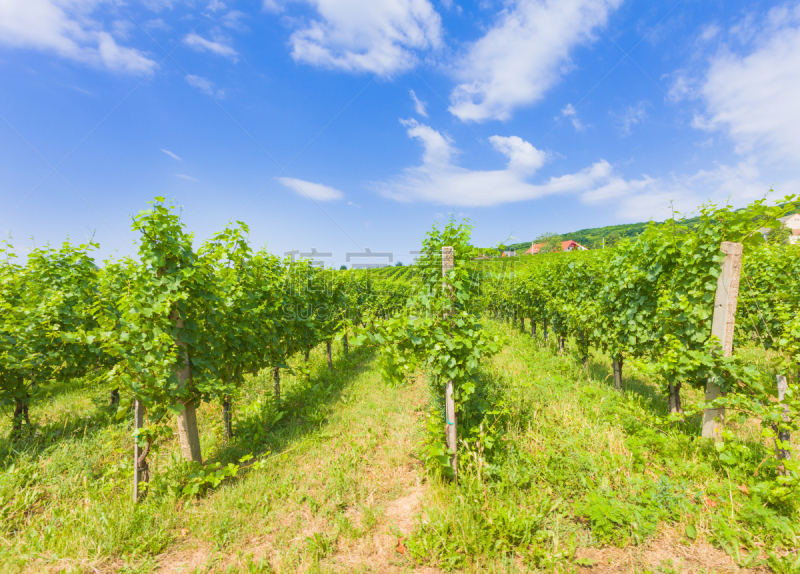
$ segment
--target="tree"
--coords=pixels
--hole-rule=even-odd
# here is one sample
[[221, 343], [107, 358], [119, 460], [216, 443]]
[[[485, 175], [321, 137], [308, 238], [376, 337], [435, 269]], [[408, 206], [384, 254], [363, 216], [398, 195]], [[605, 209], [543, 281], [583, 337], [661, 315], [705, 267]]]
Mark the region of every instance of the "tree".
[[605, 237], [605, 246], [608, 247], [612, 246], [619, 242], [623, 238], [618, 231], [613, 231]]
[[542, 244], [539, 250], [539, 253], [550, 253], [562, 251], [561, 245], [563, 236], [553, 233], [548, 232], [541, 235], [534, 240], [534, 244]]

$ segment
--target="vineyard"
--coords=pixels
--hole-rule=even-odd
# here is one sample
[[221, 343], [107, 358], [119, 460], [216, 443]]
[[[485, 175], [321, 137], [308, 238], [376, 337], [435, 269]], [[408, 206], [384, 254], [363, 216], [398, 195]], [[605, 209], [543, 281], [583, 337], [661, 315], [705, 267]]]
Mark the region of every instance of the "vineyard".
[[800, 208], [795, 197], [773, 204], [760, 200], [743, 209], [705, 205], [694, 219], [651, 223], [641, 235], [606, 249], [476, 261], [468, 223], [451, 222], [428, 231], [415, 264], [375, 270], [335, 270], [253, 249], [241, 221], [197, 245], [174, 207], [160, 197], [133, 219], [138, 256], [96, 262], [94, 243], [32, 249], [20, 262], [10, 240], [0, 244], [0, 434], [0, 572], [495, 572], [566, 571], [609, 572], [800, 572], [800, 468], [795, 450], [800, 422], [800, 281], [800, 246], [773, 240], [781, 217]]

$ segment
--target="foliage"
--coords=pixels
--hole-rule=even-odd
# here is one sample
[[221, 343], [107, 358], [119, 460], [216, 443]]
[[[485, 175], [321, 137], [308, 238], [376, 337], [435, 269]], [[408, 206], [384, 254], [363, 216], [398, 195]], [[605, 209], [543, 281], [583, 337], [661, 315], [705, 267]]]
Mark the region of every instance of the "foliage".
[[[477, 286], [468, 266], [473, 250], [469, 243], [470, 229], [467, 223], [457, 224], [451, 219], [443, 229], [434, 226], [423, 242], [421, 259], [418, 263], [418, 271], [422, 285], [415, 297], [411, 299], [403, 312], [375, 326], [374, 330], [361, 329], [354, 340], [356, 344], [373, 344], [381, 347], [380, 364], [385, 379], [397, 383], [402, 382], [420, 368], [426, 370], [436, 402], [434, 420], [438, 420], [441, 429], [450, 424], [443, 415], [445, 383], [449, 380], [453, 381], [457, 417], [463, 434], [476, 434], [482, 418], [460, 418], [468, 411], [467, 406], [479, 390], [478, 368], [481, 361], [495, 354], [500, 349], [500, 339], [486, 337], [474, 308]], [[439, 463], [443, 472], [452, 473], [448, 466], [441, 464], [445, 461], [442, 432], [434, 430], [436, 422], [429, 425], [429, 445], [430, 461]], [[442, 250], [444, 246], [453, 247], [454, 267], [442, 275]]]

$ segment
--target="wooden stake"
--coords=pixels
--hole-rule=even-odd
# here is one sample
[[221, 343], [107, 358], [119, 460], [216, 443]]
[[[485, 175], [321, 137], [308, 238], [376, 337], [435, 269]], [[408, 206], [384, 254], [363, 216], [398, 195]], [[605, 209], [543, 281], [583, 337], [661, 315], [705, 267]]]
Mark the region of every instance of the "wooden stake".
[[326, 343], [327, 357], [327, 361], [328, 365], [331, 370], [333, 369], [332, 354], [332, 348], [331, 341], [327, 341]]
[[343, 350], [345, 355], [347, 355], [349, 351], [349, 347], [348, 338], [347, 334], [345, 334], [342, 339], [343, 343]]
[[[778, 401], [782, 403], [788, 390], [788, 382], [786, 376], [778, 375], [777, 377], [778, 395]], [[791, 460], [791, 451], [783, 448], [777, 448], [777, 458], [781, 460]], [[777, 439], [782, 443], [788, 443], [791, 437], [789, 431], [778, 431]], [[787, 405], [783, 405], [784, 412], [783, 416], [784, 422], [788, 422], [789, 418], [788, 413], [789, 409]], [[785, 466], [781, 473], [781, 474], [785, 474]]]
[[674, 384], [676, 385], [670, 384], [668, 386], [669, 398], [669, 410], [670, 414], [678, 414], [683, 413], [681, 399], [680, 395], [681, 383]]
[[[718, 277], [713, 314], [711, 334], [719, 339], [721, 343], [723, 356], [727, 357], [732, 354], [734, 329], [738, 295], [743, 247], [741, 243], [722, 242], [721, 251], [726, 255], [721, 265], [721, 272]], [[725, 413], [723, 408], [718, 409], [706, 409], [703, 419], [702, 437], [719, 439]], [[720, 395], [720, 389], [715, 379], [709, 379], [706, 384], [705, 401], [712, 401]]]
[[280, 378], [279, 367], [275, 366], [277, 367], [273, 367], [273, 373], [274, 395], [274, 402], [276, 406], [279, 405], [281, 399]]
[[564, 353], [565, 344], [565, 340], [564, 336], [559, 336], [558, 339], [558, 351], [559, 355]]
[[[133, 488], [133, 499], [134, 503], [138, 503], [140, 498], [139, 493], [139, 482], [146, 482], [148, 478], [146, 469], [140, 468], [139, 459], [141, 455], [141, 449], [135, 442], [134, 447], [134, 456], [133, 465], [134, 469]], [[143, 427], [145, 408], [141, 401], [136, 400], [134, 404], [134, 425], [135, 431]]]
[[536, 337], [536, 324], [534, 320], [532, 318], [531, 321], [531, 337], [534, 338]]
[[[454, 474], [455, 479], [457, 480], [457, 425], [454, 398], [454, 383], [450, 379], [446, 384], [445, 400], [447, 425], [446, 433], [448, 449], [452, 452], [451, 464]], [[454, 251], [453, 247], [442, 247], [442, 273], [444, 278], [446, 278], [447, 271], [454, 269]], [[448, 289], [446, 281], [443, 288]]]
[[520, 316], [520, 322], [521, 332], [524, 333], [525, 331], [525, 320], [524, 316]]
[[[196, 417], [196, 407], [193, 401], [186, 401], [182, 400], [183, 412], [177, 415], [177, 425], [183, 456], [188, 460], [202, 463], [201, 448]], [[182, 350], [183, 366], [175, 366], [175, 372], [177, 376], [179, 390], [191, 384], [191, 368], [186, 343], [176, 336], [175, 342]], [[178, 311], [174, 310], [171, 315], [177, 329], [183, 328], [183, 319], [179, 316]]]
[[232, 421], [231, 396], [225, 396], [223, 400], [223, 419], [226, 437], [229, 439], [233, 438]]
[[621, 354], [612, 360], [612, 364], [614, 384], [615, 389], [620, 390], [622, 389], [622, 379], [623, 359]]

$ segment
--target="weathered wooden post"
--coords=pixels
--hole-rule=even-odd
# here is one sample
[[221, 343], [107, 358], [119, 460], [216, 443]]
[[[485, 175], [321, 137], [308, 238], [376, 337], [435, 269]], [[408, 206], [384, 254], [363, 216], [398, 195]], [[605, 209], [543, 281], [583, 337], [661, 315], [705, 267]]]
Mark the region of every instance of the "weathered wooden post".
[[326, 343], [327, 361], [329, 369], [333, 370], [332, 351], [332, 345], [330, 340], [329, 339]]
[[[177, 424], [179, 437], [184, 458], [191, 461], [202, 463], [201, 448], [196, 416], [196, 408], [194, 400], [180, 400], [184, 410], [177, 417]], [[176, 335], [175, 342], [181, 349], [183, 366], [176, 365], [175, 370], [178, 380], [178, 388], [182, 389], [191, 384], [191, 368], [186, 343], [180, 339], [180, 335]], [[177, 310], [173, 310], [171, 317], [178, 331], [183, 328], [184, 322]]]
[[533, 318], [532, 317], [530, 322], [531, 324], [531, 337], [534, 338], [536, 337], [536, 324]]
[[280, 380], [280, 376], [279, 367], [275, 366], [273, 369], [273, 383], [274, 399], [274, 403], [276, 407], [280, 404], [281, 397]]
[[[133, 499], [134, 503], [138, 503], [140, 498], [139, 487], [139, 482], [147, 482], [149, 478], [148, 473], [147, 465], [145, 461], [140, 462], [140, 458], [142, 454], [142, 450], [135, 441], [134, 446], [134, 456], [133, 465], [134, 469], [133, 486]], [[143, 426], [145, 408], [143, 404], [140, 400], [135, 400], [134, 407], [134, 429], [139, 431]]]
[[622, 389], [622, 380], [623, 358], [621, 353], [612, 359], [612, 364], [614, 384], [615, 389], [620, 390]]
[[564, 353], [565, 345], [565, 338], [563, 335], [559, 335], [558, 338], [558, 351], [559, 355]]
[[525, 331], [525, 320], [524, 316], [521, 315], [520, 317], [520, 321], [521, 333], [524, 333]]
[[230, 395], [226, 395], [223, 399], [223, 419], [225, 431], [226, 438], [230, 439], [233, 437], [232, 416], [232, 404]]
[[[787, 449], [782, 448], [784, 444], [790, 443], [790, 433], [786, 430], [781, 431], [779, 430], [777, 434], [777, 458], [780, 460], [791, 460], [791, 451]], [[777, 375], [778, 397], [779, 402], [783, 402], [788, 388], [788, 381], [785, 375]], [[783, 416], [784, 422], [788, 422], [788, 406], [784, 404], [783, 408], [784, 412]], [[785, 472], [785, 467], [779, 470], [783, 475]]]
[[[718, 278], [715, 299], [711, 334], [719, 339], [721, 343], [723, 356], [727, 357], [732, 354], [734, 329], [738, 295], [743, 247], [741, 243], [727, 242], [722, 242], [720, 249], [725, 255]], [[717, 409], [706, 409], [703, 419], [702, 438], [719, 438], [725, 413], [723, 408]], [[720, 395], [720, 389], [715, 378], [710, 378], [706, 383], [705, 401], [712, 401]]]
[[[448, 449], [452, 451], [451, 465], [453, 469], [454, 475], [457, 481], [457, 426], [454, 397], [454, 384], [452, 379], [446, 382], [445, 397], [447, 443]], [[454, 251], [453, 247], [442, 247], [442, 273], [445, 280], [447, 272], [454, 269]], [[443, 285], [446, 292], [449, 288], [446, 280]]]
[[345, 333], [342, 340], [343, 342], [343, 351], [345, 356], [347, 356], [349, 351], [348, 335]]

